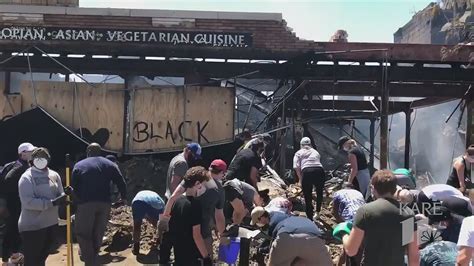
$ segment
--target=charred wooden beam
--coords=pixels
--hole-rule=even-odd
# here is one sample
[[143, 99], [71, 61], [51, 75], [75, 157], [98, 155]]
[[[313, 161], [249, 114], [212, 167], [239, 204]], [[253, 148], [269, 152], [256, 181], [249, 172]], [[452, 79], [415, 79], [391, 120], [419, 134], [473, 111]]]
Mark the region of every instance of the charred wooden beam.
[[[458, 98], [462, 97], [468, 88], [467, 84], [447, 82], [443, 84], [441, 83], [412, 83], [403, 82], [392, 83], [394, 82], [388, 84], [391, 97], [447, 97]], [[339, 82], [319, 81], [313, 80], [308, 82], [307, 86], [303, 90], [306, 94], [313, 95], [335, 95], [358, 96], [381, 96], [379, 82]]]
[[[342, 81], [369, 81], [368, 85], [381, 79], [380, 67], [372, 66], [336, 66], [326, 65], [304, 66], [294, 66], [283, 64], [237, 63], [167, 60], [149, 60], [114, 58], [73, 58], [55, 57], [59, 62], [79, 73], [102, 74], [157, 76], [183, 76], [187, 73], [195, 73], [218, 78], [227, 78], [245, 74], [247, 78], [279, 78], [327, 81], [325, 89], [319, 88], [324, 91], [317, 94], [331, 94], [334, 89], [337, 94], [376, 95], [377, 87], [359, 88], [359, 92], [353, 92], [354, 88], [351, 84], [344, 84], [344, 90], [339, 91], [331, 85], [334, 80]], [[424, 68], [414, 71], [413, 67], [392, 67], [390, 71], [391, 81], [417, 82], [468, 83], [474, 82], [474, 69], [430, 68]], [[33, 72], [54, 73], [64, 73], [65, 69], [48, 57], [30, 57]], [[25, 57], [18, 56], [1, 65], [0, 70], [20, 72], [28, 71], [28, 64]], [[451, 91], [440, 89], [441, 91], [434, 89], [430, 92], [427, 87], [426, 96], [455, 97], [459, 95]], [[412, 96], [411, 89], [404, 88], [404, 93], [398, 93], [390, 88], [393, 96]], [[398, 86], [405, 87], [406, 83]], [[1, 56], [0, 60], [5, 59]]]
[[[294, 99], [291, 103], [288, 103], [288, 107], [293, 108], [298, 106], [304, 110], [328, 110], [328, 112], [333, 110], [362, 111], [380, 111], [380, 101], [373, 101], [373, 103], [369, 101], [343, 100], [334, 100], [336, 101], [328, 100], [298, 100]], [[410, 107], [410, 102], [389, 102], [389, 112], [392, 113], [397, 112], [401, 112], [405, 110]]]
[[[232, 48], [198, 47], [178, 47], [171, 45], [164, 45], [133, 43], [91, 42], [86, 44], [88, 52], [95, 54], [106, 54], [117, 55], [171, 57], [200, 58], [215, 58], [269, 60], [289, 60], [299, 56], [304, 52], [311, 56], [317, 55], [321, 60], [336, 61], [367, 62], [382, 62], [387, 55], [388, 61], [393, 62], [452, 63], [469, 63], [469, 56], [474, 50], [472, 46], [457, 47], [446, 45], [416, 44], [370, 43], [350, 43], [316, 42], [304, 49], [279, 51], [259, 47], [239, 49]], [[33, 41], [1, 40], [0, 44], [4, 50], [18, 51], [33, 45], [39, 45], [51, 52], [69, 54], [84, 54], [84, 44], [67, 41], [47, 41], [37, 42]]]
[[414, 101], [410, 104], [410, 108], [413, 109], [427, 107], [443, 103], [451, 101], [456, 99], [457, 98], [449, 97], [430, 97], [426, 98]]
[[336, 119], [372, 119], [380, 116], [378, 112], [373, 112], [351, 111], [318, 111], [312, 110], [303, 112], [302, 120], [311, 120], [324, 121], [328, 120], [333, 121]]

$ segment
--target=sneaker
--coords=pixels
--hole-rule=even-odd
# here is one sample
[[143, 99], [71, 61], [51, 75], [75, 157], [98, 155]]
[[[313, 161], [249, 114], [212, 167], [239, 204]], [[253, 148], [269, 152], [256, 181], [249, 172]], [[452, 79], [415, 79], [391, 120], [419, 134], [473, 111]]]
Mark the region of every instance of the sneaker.
[[313, 217], [313, 221], [314, 221], [318, 220], [319, 216], [318, 212], [317, 214], [316, 212]]

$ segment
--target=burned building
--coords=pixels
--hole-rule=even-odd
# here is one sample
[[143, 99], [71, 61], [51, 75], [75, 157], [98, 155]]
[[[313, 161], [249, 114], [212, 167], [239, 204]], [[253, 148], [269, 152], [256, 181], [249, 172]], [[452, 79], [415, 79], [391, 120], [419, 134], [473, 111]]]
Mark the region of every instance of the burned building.
[[[127, 156], [170, 153], [180, 150], [187, 141], [199, 141], [207, 149], [233, 144], [235, 134], [248, 127], [255, 133], [267, 132], [273, 135], [277, 152], [275, 161], [281, 170], [290, 168], [286, 155], [291, 154], [299, 135], [318, 134], [307, 125], [315, 121], [348, 125], [353, 119], [364, 119], [370, 128], [364, 143], [374, 163], [376, 128], [380, 119], [380, 160], [386, 162], [389, 113], [410, 113], [412, 109], [445, 101], [446, 98], [460, 98], [473, 79], [472, 70], [460, 68], [473, 48], [463, 47], [444, 57], [441, 50], [454, 48], [430, 45], [318, 42], [299, 39], [278, 13], [113, 9], [64, 6], [0, 5], [1, 83], [3, 94], [0, 95], [2, 163], [15, 157], [15, 146], [21, 141], [34, 140], [36, 145], [53, 145], [53, 153], [61, 159], [67, 150], [74, 156], [80, 148], [72, 148], [92, 141], [101, 142], [107, 151]], [[15, 123], [31, 110], [46, 115], [75, 140], [56, 142], [57, 154], [53, 144], [47, 143], [31, 123]], [[443, 69], [424, 66], [425, 63], [441, 62], [455, 67]], [[332, 143], [345, 131], [317, 137]], [[419, 97], [420, 101], [395, 101], [390, 97]], [[22, 124], [14, 132], [7, 130], [14, 125]], [[407, 163], [409, 159], [409, 149], [403, 151]], [[405, 141], [409, 144], [409, 122]], [[344, 98], [339, 96], [354, 96], [358, 98]]]

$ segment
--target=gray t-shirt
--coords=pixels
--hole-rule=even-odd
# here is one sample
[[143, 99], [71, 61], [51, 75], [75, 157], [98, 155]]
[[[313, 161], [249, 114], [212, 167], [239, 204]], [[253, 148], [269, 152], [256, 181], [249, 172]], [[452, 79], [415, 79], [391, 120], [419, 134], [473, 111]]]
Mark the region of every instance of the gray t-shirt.
[[19, 232], [39, 230], [54, 225], [58, 223], [58, 207], [53, 205], [51, 200], [63, 194], [63, 189], [60, 177], [57, 172], [52, 170], [44, 171], [31, 167], [22, 175], [18, 183], [20, 200], [21, 200], [21, 214], [18, 222]]
[[242, 199], [244, 205], [247, 210], [251, 211], [253, 207], [254, 196], [257, 192], [255, 188], [252, 186], [235, 178], [228, 181], [224, 184], [225, 194], [226, 201], [231, 202], [236, 198]]
[[171, 161], [168, 170], [167, 174], [166, 187], [166, 191], [165, 195], [168, 200], [174, 191], [170, 191], [171, 180], [172, 176], [178, 176], [182, 178], [185, 174], [188, 169], [188, 165], [183, 152], [175, 156]]

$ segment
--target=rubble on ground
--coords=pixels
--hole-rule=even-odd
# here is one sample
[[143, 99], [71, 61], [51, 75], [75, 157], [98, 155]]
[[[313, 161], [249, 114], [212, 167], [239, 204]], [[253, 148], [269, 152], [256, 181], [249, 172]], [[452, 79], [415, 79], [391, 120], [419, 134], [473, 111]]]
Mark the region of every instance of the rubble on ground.
[[[133, 230], [132, 211], [130, 206], [119, 206], [121, 207], [112, 208], [110, 218], [104, 237], [103, 245], [106, 246], [106, 250], [115, 252], [124, 250], [132, 247], [132, 236]], [[141, 249], [147, 253], [152, 247], [154, 237], [156, 233], [156, 229], [148, 221], [144, 220], [142, 224], [141, 243]]]
[[[342, 252], [342, 244], [332, 237], [332, 229], [336, 226], [336, 221], [332, 214], [332, 207], [331, 203], [333, 193], [341, 188], [343, 181], [348, 179], [349, 172], [346, 167], [345, 169], [328, 172], [328, 181], [326, 182], [323, 206], [319, 218], [316, 222], [323, 232], [323, 238], [334, 262], [337, 261]], [[129, 189], [130, 193], [135, 193], [142, 189], [148, 189], [157, 191], [162, 195], [164, 191], [164, 183], [159, 184], [159, 182], [165, 182], [163, 178], [166, 173], [164, 172], [166, 168], [164, 164], [160, 162], [156, 162], [146, 159], [138, 159], [121, 166], [127, 176], [134, 176], [131, 181], [130, 177], [128, 183], [132, 185]], [[104, 244], [108, 250], [117, 250], [131, 248], [132, 244], [132, 232], [133, 228], [131, 207], [127, 206], [122, 206], [112, 209], [111, 216], [104, 239]], [[264, 175], [259, 185], [259, 189], [269, 189], [269, 196], [272, 198], [279, 197], [287, 197], [293, 204], [293, 210], [296, 215], [305, 216], [305, 208], [303, 196], [301, 188], [298, 184], [282, 185], [280, 180], [275, 180], [271, 177], [274, 173]], [[156, 229], [145, 220], [142, 225], [141, 244], [141, 251], [147, 253], [152, 247], [152, 242]], [[418, 186], [422, 187], [431, 182], [429, 172], [418, 177]], [[216, 238], [213, 247], [216, 255], [218, 252], [219, 241]], [[255, 251], [255, 248], [251, 248], [251, 253]], [[313, 193], [315, 200], [317, 196]], [[135, 180], [138, 175], [140, 178]]]

